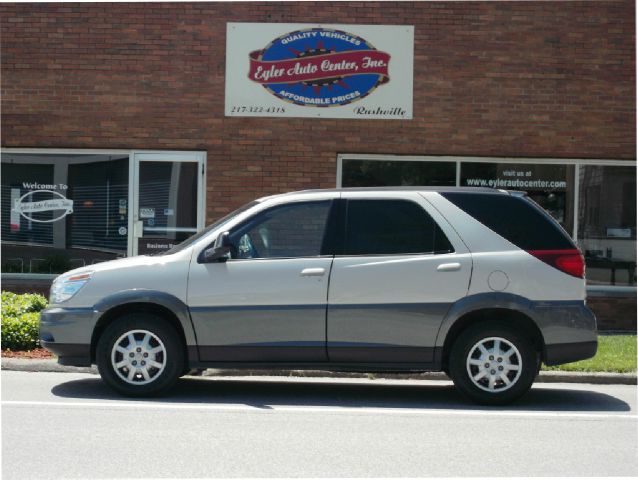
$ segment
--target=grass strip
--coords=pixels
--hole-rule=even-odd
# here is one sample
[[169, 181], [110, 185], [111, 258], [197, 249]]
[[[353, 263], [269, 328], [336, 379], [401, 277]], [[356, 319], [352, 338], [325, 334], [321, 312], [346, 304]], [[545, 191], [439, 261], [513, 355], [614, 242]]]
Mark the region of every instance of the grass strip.
[[550, 367], [543, 365], [542, 370], [567, 371], [631, 373], [637, 371], [637, 339], [636, 335], [600, 335], [598, 338], [598, 349], [597, 353], [593, 358], [581, 361]]

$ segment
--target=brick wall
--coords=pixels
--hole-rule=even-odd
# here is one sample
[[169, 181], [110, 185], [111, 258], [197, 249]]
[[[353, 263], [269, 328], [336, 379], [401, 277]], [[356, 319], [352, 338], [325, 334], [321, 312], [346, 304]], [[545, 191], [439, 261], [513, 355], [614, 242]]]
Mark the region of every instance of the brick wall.
[[[2, 147], [127, 148], [205, 150], [208, 156], [207, 211], [209, 221], [256, 196], [310, 187], [333, 187], [336, 182], [336, 153], [390, 153], [394, 154], [553, 157], [635, 159], [635, 17], [633, 1], [584, 2], [493, 2], [443, 3], [381, 2], [226, 3], [0, 4], [2, 44]], [[225, 25], [227, 21], [392, 24], [415, 25], [414, 117], [411, 121], [224, 118]]]
[[636, 296], [615, 297], [605, 296], [589, 296], [587, 300], [587, 305], [596, 315], [599, 330], [604, 331], [625, 331], [636, 332], [637, 328], [637, 323]]

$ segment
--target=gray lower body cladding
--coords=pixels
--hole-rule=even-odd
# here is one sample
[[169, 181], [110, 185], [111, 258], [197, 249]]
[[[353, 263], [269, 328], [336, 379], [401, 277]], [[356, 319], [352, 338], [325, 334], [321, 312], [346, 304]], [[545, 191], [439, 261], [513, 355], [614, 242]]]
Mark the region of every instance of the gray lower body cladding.
[[443, 303], [422, 303], [416, 304], [329, 305], [271, 305], [219, 307], [199, 307], [190, 309], [199, 344], [200, 360], [214, 362], [239, 361], [263, 361], [357, 363], [432, 363], [437, 331], [450, 305]]
[[545, 345], [545, 364], [549, 366], [573, 362], [593, 357], [596, 354], [598, 342], [596, 341], [589, 342], [583, 342]]
[[534, 302], [533, 311], [536, 322], [543, 335], [545, 344], [544, 361], [547, 365], [555, 365], [577, 361], [593, 357], [597, 350], [597, 326], [595, 316], [582, 300], [577, 302]]
[[[190, 362], [196, 367], [218, 366], [222, 363], [227, 366], [254, 368], [258, 365], [285, 368], [308, 368], [371, 371], [380, 370], [411, 371], [441, 370], [442, 347], [434, 345], [437, 320], [431, 317], [442, 315], [446, 309], [444, 305], [436, 304], [424, 309], [411, 305], [396, 305], [397, 317], [402, 320], [392, 328], [387, 342], [379, 342], [380, 338], [363, 338], [361, 342], [356, 342], [354, 338], [348, 338], [349, 342], [327, 342], [318, 335], [316, 341], [295, 341], [270, 343], [253, 342], [217, 344], [213, 341], [188, 346]], [[544, 361], [548, 366], [585, 359], [595, 355], [597, 346], [596, 320], [593, 314], [582, 301], [560, 302], [526, 302], [520, 310], [529, 315], [539, 327], [544, 339]], [[91, 363], [91, 335], [100, 314], [93, 309], [71, 309], [56, 308], [43, 311], [41, 316], [40, 339], [43, 346], [58, 356], [59, 364], [85, 366]], [[421, 331], [426, 337], [419, 346], [412, 337], [402, 344], [396, 342], [401, 324], [414, 326], [423, 311], [427, 311], [425, 325], [429, 327]], [[375, 327], [377, 336], [382, 333], [381, 323], [393, 318], [393, 309], [385, 305], [381, 312], [378, 306], [371, 306], [371, 317], [376, 318]], [[340, 322], [346, 322], [346, 313], [354, 313], [356, 318], [363, 320], [366, 307], [358, 305], [356, 309], [341, 308], [337, 316]], [[338, 359], [329, 358], [331, 349], [338, 353]], [[266, 349], [270, 355], [262, 356]], [[328, 320], [328, 335], [331, 324]]]

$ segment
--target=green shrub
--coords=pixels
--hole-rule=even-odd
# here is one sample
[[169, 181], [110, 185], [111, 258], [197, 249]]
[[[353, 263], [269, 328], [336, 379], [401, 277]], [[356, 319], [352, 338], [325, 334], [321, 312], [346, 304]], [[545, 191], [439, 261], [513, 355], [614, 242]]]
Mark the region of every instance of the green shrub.
[[2, 317], [1, 349], [9, 349], [14, 351], [29, 350], [39, 347], [39, 322], [40, 314], [36, 312], [24, 313], [17, 317]]
[[34, 312], [38, 312], [47, 307], [47, 300], [44, 296], [37, 294], [17, 294], [10, 292], [1, 292], [1, 299], [2, 317], [16, 317], [23, 313]]
[[39, 327], [40, 311], [47, 307], [47, 299], [40, 294], [24, 294], [20, 295], [9, 292], [2, 292], [1, 297], [1, 306], [2, 310], [1, 325], [1, 348], [17, 351], [22, 350], [30, 350], [39, 347]]

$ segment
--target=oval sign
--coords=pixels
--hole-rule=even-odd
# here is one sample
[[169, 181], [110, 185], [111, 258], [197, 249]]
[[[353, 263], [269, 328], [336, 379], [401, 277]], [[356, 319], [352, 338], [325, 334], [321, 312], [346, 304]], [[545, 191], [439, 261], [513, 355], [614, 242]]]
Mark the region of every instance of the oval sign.
[[[40, 223], [49, 223], [54, 222], [63, 218], [67, 215], [73, 212], [73, 200], [67, 198], [58, 192], [50, 190], [35, 190], [27, 193], [15, 201], [13, 211], [18, 213], [28, 220]], [[36, 214], [42, 212], [50, 212], [48, 211], [59, 212], [58, 215], [54, 214], [53, 218], [49, 219], [38, 218]], [[47, 194], [52, 198], [35, 200], [32, 198], [37, 194]]]
[[330, 107], [346, 105], [364, 98], [379, 86], [389, 81], [388, 71], [390, 58], [389, 54], [378, 50], [361, 37], [343, 31], [323, 28], [314, 28], [291, 32], [276, 39], [263, 49], [250, 53], [249, 79], [262, 85], [267, 91], [281, 99], [294, 104], [306, 107]]

